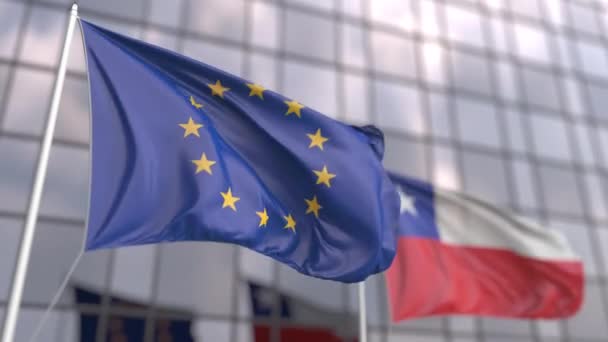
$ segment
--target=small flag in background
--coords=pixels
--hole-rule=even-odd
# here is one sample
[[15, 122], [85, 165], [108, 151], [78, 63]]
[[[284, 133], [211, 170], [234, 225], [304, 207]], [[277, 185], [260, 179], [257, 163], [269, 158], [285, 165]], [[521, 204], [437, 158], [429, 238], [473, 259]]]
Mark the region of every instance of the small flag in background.
[[389, 298], [393, 320], [397, 321], [409, 318], [443, 314], [465, 314], [527, 318], [560, 318], [572, 315], [579, 309], [583, 295], [583, 267], [579, 258], [573, 254], [564, 237], [553, 231], [525, 223], [486, 203], [459, 193], [438, 190], [429, 184], [406, 177], [392, 176], [401, 198], [401, 215], [397, 238], [397, 254], [393, 263], [386, 273]]
[[[357, 326], [357, 318], [350, 313], [336, 312], [323, 308], [316, 307], [303, 300], [284, 294], [278, 294], [265, 286], [250, 282], [249, 287], [253, 314], [256, 319], [272, 319], [276, 300], [279, 304], [278, 308], [282, 321], [280, 331], [280, 340], [292, 342], [356, 342], [358, 333]], [[256, 322], [254, 326], [254, 342], [271, 342], [271, 330], [270, 326], [262, 323]]]
[[[116, 297], [112, 297], [109, 306], [109, 311], [119, 308], [137, 309], [144, 312], [139, 316], [131, 314], [127, 316], [115, 315], [110, 315], [107, 321], [106, 326], [105, 341], [112, 342], [135, 342], [144, 341], [146, 325], [146, 306], [122, 299]], [[154, 341], [163, 342], [193, 342], [194, 340], [191, 334], [191, 325], [192, 321], [189, 319], [156, 319], [153, 330]], [[99, 316], [96, 314], [84, 312], [80, 312], [80, 341], [85, 342], [96, 341], [99, 324]], [[93, 305], [97, 310], [102, 306], [102, 298], [100, 294], [80, 287], [75, 287], [76, 302], [80, 305]], [[155, 308], [156, 315], [162, 315], [169, 312], [160, 308]]]
[[247, 81], [181, 55], [106, 30], [82, 20], [91, 92], [92, 116], [92, 168], [87, 250], [183, 240], [230, 242], [245, 246], [283, 262], [306, 275], [346, 282], [356, 282], [387, 268], [393, 259], [395, 246], [394, 235], [398, 219], [398, 199], [394, 187], [382, 167], [383, 139], [381, 132], [372, 127], [354, 128], [322, 115], [294, 99], [284, 97], [254, 82]]

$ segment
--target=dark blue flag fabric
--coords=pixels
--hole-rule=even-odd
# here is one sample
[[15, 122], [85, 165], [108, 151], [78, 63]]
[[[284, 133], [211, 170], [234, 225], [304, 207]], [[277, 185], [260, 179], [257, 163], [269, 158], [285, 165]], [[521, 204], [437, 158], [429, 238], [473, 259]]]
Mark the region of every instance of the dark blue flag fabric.
[[266, 89], [262, 85], [245, 80], [179, 54], [120, 35], [82, 20], [89, 76], [92, 110], [92, 170], [87, 250], [184, 240], [228, 242], [245, 246], [282, 262], [307, 275], [346, 282], [356, 282], [385, 269], [391, 264], [395, 251], [394, 231], [398, 222], [399, 200], [396, 190], [382, 167], [383, 139], [381, 132], [373, 127], [355, 128], [333, 120], [292, 99]]
[[[129, 313], [129, 315], [112, 314], [108, 316], [105, 325], [105, 332], [103, 341], [110, 342], [137, 342], [145, 340], [146, 332], [146, 319], [150, 312], [147, 306], [112, 296], [109, 301], [108, 312], [116, 311], [121, 309]], [[153, 340], [160, 342], [195, 342], [191, 332], [192, 320], [192, 314], [155, 307], [154, 311], [157, 316], [152, 327]], [[80, 310], [80, 341], [85, 342], [96, 341], [100, 325], [100, 318], [97, 312], [102, 304], [102, 297], [99, 293], [76, 286], [75, 291], [76, 301]], [[166, 319], [167, 316], [180, 318]]]

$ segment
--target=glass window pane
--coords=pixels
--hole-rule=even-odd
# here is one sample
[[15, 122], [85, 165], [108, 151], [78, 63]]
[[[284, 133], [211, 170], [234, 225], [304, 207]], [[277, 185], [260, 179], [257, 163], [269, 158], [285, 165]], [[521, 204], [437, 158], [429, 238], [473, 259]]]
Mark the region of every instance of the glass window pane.
[[203, 341], [230, 341], [231, 331], [232, 327], [230, 322], [222, 321], [197, 320], [193, 326], [192, 333], [194, 337]]
[[444, 189], [455, 190], [459, 190], [461, 189], [457, 162], [454, 150], [436, 144], [433, 148], [433, 183], [434, 185]]
[[375, 100], [376, 108], [374, 109], [377, 114], [378, 125], [388, 129], [405, 131], [413, 134], [420, 135], [425, 133], [426, 129], [421, 107], [419, 90], [416, 88], [395, 83], [391, 83], [382, 81], [376, 81], [374, 89], [375, 91]]
[[608, 130], [605, 129], [600, 127], [598, 127], [594, 128], [596, 129], [598, 136], [599, 153], [601, 154], [602, 162], [603, 160], [603, 165], [602, 165], [604, 169], [608, 169]]
[[412, 78], [416, 78], [416, 70], [414, 48], [414, 43], [410, 40], [397, 36], [380, 32], [372, 32], [371, 37], [373, 58], [375, 71], [391, 75], [397, 75]]
[[334, 8], [335, 3], [332, 1], [327, 1], [305, 0], [286, 0], [287, 3], [292, 3], [301, 5], [302, 7], [309, 8], [314, 8], [327, 11], [332, 11]]
[[514, 28], [515, 32], [517, 52], [519, 57], [543, 63], [550, 63], [552, 59], [549, 57], [547, 37], [541, 28], [535, 26], [519, 24], [515, 24]]
[[585, 124], [581, 123], [575, 123], [574, 126], [575, 135], [577, 142], [578, 152], [575, 156], [578, 162], [583, 164], [590, 165], [595, 165], [598, 163], [595, 159], [594, 151], [591, 140], [591, 128]]
[[334, 30], [332, 22], [325, 18], [305, 13], [291, 10], [287, 10], [286, 17], [286, 50], [292, 53], [307, 56], [315, 57], [327, 60], [333, 61], [335, 53], [334, 50]]
[[44, 191], [40, 210], [43, 214], [74, 218], [85, 218], [87, 209], [89, 184], [89, 159], [87, 150], [60, 146], [54, 146], [51, 152]]
[[471, 54], [452, 50], [451, 59], [453, 78], [453, 85], [457, 88], [463, 89], [485, 95], [490, 95], [492, 94], [489, 75], [489, 65], [487, 59]]
[[590, 206], [588, 210], [593, 218], [597, 220], [602, 220], [606, 219], [607, 215], [607, 209], [605, 200], [604, 195], [602, 180], [598, 174], [594, 172], [588, 172], [584, 174], [584, 180], [587, 191], [586, 193], [588, 197], [588, 202]]
[[117, 249], [114, 256], [113, 267], [112, 281], [110, 285], [110, 290], [114, 293], [141, 302], [150, 302], [153, 296], [152, 291], [152, 285], [154, 270], [157, 266], [155, 263], [156, 254], [163, 245], [146, 245], [144, 246], [133, 246]]
[[179, 27], [180, 23], [180, 15], [182, 8], [184, 5], [184, 0], [176, 0], [172, 1], [160, 0], [149, 0], [149, 15], [148, 20], [153, 23], [166, 26], [175, 27]]
[[68, 76], [65, 81], [64, 88], [60, 105], [57, 124], [56, 136], [69, 140], [85, 143], [89, 141], [89, 104], [88, 85], [86, 79], [70, 77]]
[[0, 2], [0, 57], [6, 58], [8, 59], [14, 57], [16, 44], [18, 37], [18, 33], [21, 22], [24, 18], [24, 9], [25, 7], [23, 3], [9, 1]]
[[536, 115], [531, 115], [531, 122], [533, 133], [533, 137], [535, 152], [538, 156], [567, 161], [571, 160], [570, 146], [568, 140], [566, 123], [562, 119], [555, 117], [550, 117], [547, 115], [538, 114]]
[[430, 117], [431, 121], [432, 133], [435, 136], [445, 138], [451, 138], [451, 129], [450, 125], [451, 119], [448, 113], [448, 108], [447, 99], [445, 95], [440, 93], [429, 93], [427, 96], [430, 103]]
[[445, 64], [446, 62], [446, 54], [440, 44], [432, 42], [425, 42], [422, 46], [422, 62], [424, 66], [424, 80], [428, 83], [434, 84], [440, 86], [445, 86], [447, 82], [446, 83], [447, 72]]
[[504, 100], [515, 102], [519, 101], [519, 98], [515, 81], [515, 72], [512, 64], [500, 61], [496, 62], [496, 64], [498, 71], [499, 91], [497, 95], [501, 97]]
[[276, 89], [276, 85], [277, 79], [276, 75], [277, 67], [277, 62], [275, 58], [269, 56], [256, 53], [251, 53], [250, 55], [248, 73], [247, 77], [254, 82], [261, 84], [268, 89]]
[[363, 27], [350, 24], [342, 24], [342, 50], [341, 57], [344, 64], [360, 68], [365, 68], [366, 66], [364, 41], [365, 39]]
[[131, 19], [142, 20], [144, 11], [144, 0], [127, 1], [121, 0], [106, 0], [102, 1], [92, 0], [81, 0], [79, 3], [81, 10], [91, 10], [102, 13], [120, 17], [125, 17]]
[[362, 16], [363, 10], [363, 5], [361, 0], [353, 0], [349, 1], [340, 1], [339, 3], [341, 6], [341, 10], [344, 14], [352, 16], [358, 17]]
[[571, 18], [572, 20], [571, 25], [578, 31], [594, 35], [599, 35], [600, 29], [598, 23], [598, 19], [596, 16], [597, 10], [596, 10], [590, 6], [584, 6], [569, 2], [569, 9], [571, 13]]
[[447, 318], [448, 320], [448, 326], [450, 331], [455, 332], [462, 332], [472, 334], [476, 331], [476, 319], [472, 317], [458, 316], [451, 316]]
[[608, 329], [606, 312], [603, 306], [602, 296], [600, 292], [600, 289], [597, 284], [586, 282], [585, 285], [585, 294], [582, 307], [575, 317], [567, 321], [569, 335], [574, 338], [584, 338], [593, 339], [602, 336], [608, 336]]
[[541, 15], [540, 4], [539, 6], [538, 0], [510, 0], [511, 10], [513, 13], [519, 15], [537, 19], [540, 19]]
[[5, 93], [9, 75], [9, 67], [6, 65], [0, 64], [0, 104], [3, 104], [4, 99], [4, 95]]
[[[531, 336], [531, 326], [530, 322], [526, 321], [521, 321], [509, 319], [503, 319], [483, 318], [481, 322], [482, 329], [489, 335], [496, 334], [504, 334], [515, 335], [524, 337]], [[519, 337], [515, 340], [520, 341]]]
[[411, 0], [376, 0], [370, 2], [371, 10], [371, 16], [372, 20], [386, 24], [397, 26], [406, 30], [410, 30], [416, 27], [413, 23], [414, 17], [412, 13]]
[[143, 40], [148, 43], [156, 45], [174, 51], [180, 52], [182, 51], [177, 51], [178, 47], [178, 40], [176, 35], [167, 33], [163, 31], [153, 28], [149, 28], [143, 32]]
[[553, 75], [549, 73], [530, 69], [528, 68], [522, 68], [523, 73], [524, 85], [528, 104], [535, 105], [555, 110], [560, 110], [560, 106], [557, 89], [557, 84]]
[[216, 45], [216, 44], [210, 42], [186, 39], [184, 43], [184, 54], [200, 61], [234, 74], [240, 76], [242, 72], [242, 66], [243, 50], [225, 46]]
[[540, 337], [548, 339], [542, 339], [543, 341], [551, 339], [548, 338], [554, 338], [558, 339], [562, 336], [561, 332], [560, 321], [548, 320], [544, 320], [540, 319], [542, 320], [538, 320], [534, 323], [537, 327], [538, 332]]
[[589, 76], [594, 77], [601, 77], [605, 78], [608, 77], [608, 61], [605, 49], [597, 43], [584, 40], [580, 40], [577, 42], [578, 52], [581, 63], [578, 68]]
[[29, 196], [34, 169], [38, 151], [38, 144], [33, 142], [24, 142], [4, 137], [0, 137], [0, 160], [3, 160], [0, 164], [0, 187], [2, 191], [0, 198], [0, 209], [20, 213], [25, 212], [26, 207]]
[[[30, 262], [28, 268], [27, 280], [25, 284], [23, 298], [24, 302], [29, 303], [48, 304], [61, 284], [71, 265], [81, 249], [84, 236], [84, 231], [82, 228], [84, 222], [80, 225], [67, 225], [53, 224], [42, 221], [38, 223], [31, 252]], [[97, 271], [103, 274], [103, 269]], [[78, 268], [83, 267], [80, 264]], [[47, 183], [51, 183], [50, 179]]]
[[[50, 101], [50, 97], [54, 78], [51, 73], [42, 71], [36, 71], [24, 68], [17, 68], [9, 94], [6, 114], [4, 122], [4, 128], [17, 132], [35, 134], [41, 134]], [[35, 93], [31, 92], [35, 88]]]
[[278, 31], [278, 27], [280, 11], [275, 5], [261, 2], [252, 2], [252, 30], [250, 34], [252, 44], [270, 48], [277, 48], [279, 36]]
[[566, 94], [568, 109], [569, 112], [575, 115], [581, 115], [584, 113], [579, 84], [578, 82], [570, 78], [565, 78], [561, 80], [565, 83]]
[[[331, 282], [307, 276], [295, 271], [285, 264], [279, 264], [279, 274], [278, 291], [290, 297], [301, 299], [311, 306], [312, 309], [321, 313], [342, 313], [346, 305], [342, 291], [345, 290], [341, 283], [335, 282]], [[306, 321], [313, 324], [322, 324], [327, 323], [311, 317], [293, 317], [295, 320]], [[377, 298], [376, 294], [369, 299]]]
[[385, 137], [386, 144], [383, 162], [386, 168], [396, 173], [413, 177], [429, 181], [427, 165], [428, 165], [427, 158], [429, 157], [427, 144], [407, 140], [395, 136], [387, 135]]
[[234, 246], [224, 244], [193, 242], [182, 242], [163, 245], [161, 252], [160, 271], [157, 293], [157, 304], [199, 313], [217, 315], [232, 315], [232, 288], [235, 284], [235, 259]]
[[461, 141], [469, 143], [478, 144], [494, 148], [498, 148], [501, 146], [497, 120], [497, 115], [495, 109], [490, 103], [474, 100], [459, 98], [456, 102], [458, 128]]
[[191, 30], [233, 40], [240, 41], [243, 39], [243, 35], [244, 0], [225, 1], [223, 0], [199, 0], [197, 1], [189, 1], [189, 8], [187, 22], [187, 27]]
[[345, 103], [344, 113], [339, 113], [346, 121], [352, 124], [359, 124], [359, 125], [371, 123], [371, 118], [368, 112], [368, 80], [362, 76], [350, 74], [344, 74], [343, 78], [344, 94], [344, 105]]
[[503, 160], [490, 155], [473, 152], [463, 151], [464, 175], [464, 187], [465, 191], [481, 199], [501, 206], [505, 206], [509, 204], [508, 192], [506, 182], [505, 166]]
[[576, 177], [572, 169], [552, 167], [544, 165], [540, 167], [540, 178], [543, 190], [544, 200], [545, 206], [550, 212], [554, 212], [575, 215], [581, 215], [582, 211], [580, 197], [576, 181]]
[[493, 32], [492, 37], [492, 46], [497, 52], [506, 53], [511, 52], [506, 39], [506, 28], [507, 26], [504, 20], [505, 19], [493, 17], [489, 19], [490, 21], [491, 28]]
[[[77, 323], [78, 316], [76, 312], [54, 310], [49, 313], [46, 323], [41, 328], [40, 332], [36, 339], [40, 341], [79, 341]], [[34, 330], [44, 315], [44, 310], [41, 308], [35, 309], [24, 307], [20, 312], [16, 328], [14, 341], [29, 341]]]
[[528, 149], [526, 140], [524, 136], [523, 123], [523, 115], [521, 112], [514, 110], [508, 110], [503, 114], [506, 118], [507, 129], [509, 144], [509, 148], [513, 151], [524, 153], [528, 153]]
[[438, 16], [438, 11], [437, 7], [440, 6], [433, 0], [423, 0], [419, 1], [420, 21], [419, 25], [422, 32], [425, 36], [434, 37], [438, 37], [440, 33], [440, 28]]
[[472, 45], [478, 47], [484, 47], [482, 32], [482, 23], [480, 15], [470, 10], [451, 5], [445, 5], [445, 12], [447, 23], [447, 30], [448, 38], [456, 42]]
[[0, 272], [3, 276], [0, 277], [0, 300], [4, 302], [8, 300], [9, 292], [16, 261], [18, 249], [22, 233], [23, 222], [19, 220], [0, 218], [0, 249], [2, 252], [4, 257], [0, 259]]
[[32, 9], [26, 29], [22, 48], [19, 56], [20, 60], [43, 65], [54, 66], [58, 61], [63, 39], [67, 25], [67, 11], [52, 10], [35, 6]]
[[518, 206], [521, 208], [538, 209], [537, 199], [535, 193], [536, 188], [533, 180], [532, 169], [527, 161], [515, 159], [512, 163], [512, 171], [515, 183], [515, 194]]
[[560, 1], [548, 0], [543, 0], [543, 4], [548, 13], [548, 18], [550, 23], [558, 27], [564, 24], [566, 20], [565, 9], [566, 11], [566, 3]]
[[336, 103], [336, 78], [335, 71], [332, 69], [292, 62], [286, 62], [285, 67], [284, 95], [297, 100], [306, 106], [314, 109], [330, 117], [335, 117], [337, 112]]
[[399, 332], [393, 331], [394, 332], [389, 332], [388, 337], [388, 342], [401, 342], [405, 341], [412, 342], [444, 342], [444, 337], [424, 336], [419, 334]]
[[595, 118], [603, 120], [608, 120], [608, 87], [601, 86], [590, 82], [587, 84], [587, 88], [590, 100], [591, 109], [591, 113]]
[[602, 227], [604, 228], [597, 229], [597, 235], [599, 239], [598, 243], [600, 247], [600, 252], [601, 256], [604, 267], [604, 269], [600, 271], [604, 274], [608, 274], [608, 229], [605, 228], [607, 227]]

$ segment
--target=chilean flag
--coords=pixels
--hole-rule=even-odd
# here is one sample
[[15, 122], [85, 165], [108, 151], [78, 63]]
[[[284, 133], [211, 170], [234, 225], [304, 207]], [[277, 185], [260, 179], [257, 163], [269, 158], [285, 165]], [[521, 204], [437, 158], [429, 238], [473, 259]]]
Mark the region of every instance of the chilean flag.
[[580, 307], [583, 295], [583, 268], [581, 260], [571, 250], [564, 237], [556, 232], [524, 222], [493, 206], [463, 194], [439, 190], [424, 182], [399, 176], [392, 176], [401, 198], [401, 216], [398, 230], [397, 253], [391, 266], [386, 273], [388, 291], [393, 322], [409, 318], [445, 314], [465, 314], [489, 316], [527, 318], [563, 318], [574, 314]]

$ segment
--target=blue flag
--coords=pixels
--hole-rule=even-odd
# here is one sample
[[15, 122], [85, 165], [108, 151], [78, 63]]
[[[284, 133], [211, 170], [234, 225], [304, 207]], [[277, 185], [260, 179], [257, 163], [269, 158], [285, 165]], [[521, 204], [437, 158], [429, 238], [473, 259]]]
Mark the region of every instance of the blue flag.
[[346, 282], [356, 282], [385, 269], [391, 264], [395, 251], [394, 231], [398, 222], [399, 200], [396, 190], [382, 167], [383, 139], [381, 132], [373, 127], [355, 128], [333, 120], [292, 99], [205, 64], [82, 21], [88, 66], [92, 109], [92, 168], [87, 250], [184, 240], [228, 242], [242, 245], [280, 261], [307, 275]]

